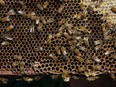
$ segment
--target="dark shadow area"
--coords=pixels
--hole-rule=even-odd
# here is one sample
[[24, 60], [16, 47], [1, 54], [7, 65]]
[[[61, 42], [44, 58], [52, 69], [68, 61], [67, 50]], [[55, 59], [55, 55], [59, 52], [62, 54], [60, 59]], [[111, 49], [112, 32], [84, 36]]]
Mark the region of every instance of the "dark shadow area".
[[76, 80], [71, 79], [70, 83], [70, 87], [116, 87], [116, 79], [115, 81], [111, 78], [109, 77], [111, 76], [105, 75], [100, 75], [100, 78], [95, 80], [96, 81], [88, 81], [84, 78], [86, 77], [81, 77], [80, 79]]

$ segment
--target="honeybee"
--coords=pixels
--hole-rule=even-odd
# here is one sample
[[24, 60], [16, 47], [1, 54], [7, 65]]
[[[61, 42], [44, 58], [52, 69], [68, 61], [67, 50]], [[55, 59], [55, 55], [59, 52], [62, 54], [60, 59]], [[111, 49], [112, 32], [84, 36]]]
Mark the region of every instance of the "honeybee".
[[83, 41], [81, 40], [81, 36], [79, 36], [73, 35], [72, 38], [74, 40], [79, 40], [79, 42]]
[[116, 58], [116, 54], [112, 54], [111, 56], [112, 58]]
[[78, 71], [81, 72], [85, 71], [85, 67], [80, 67], [79, 66]]
[[75, 46], [73, 45], [71, 45], [70, 48], [71, 51], [74, 51], [75, 50]]
[[93, 81], [99, 78], [99, 76], [95, 76], [93, 77], [87, 77], [88, 82], [89, 81]]
[[38, 66], [41, 66], [40, 62], [35, 61], [33, 65], [34, 68], [38, 68]]
[[19, 1], [19, 2], [23, 9], [27, 8], [26, 7], [25, 2], [21, 1]]
[[61, 47], [62, 54], [65, 55], [67, 54], [66, 49], [65, 47]]
[[70, 35], [74, 34], [73, 33], [73, 30], [70, 28], [68, 29], [67, 30]]
[[13, 55], [13, 59], [17, 60], [21, 60], [22, 58], [22, 56], [20, 55]]
[[53, 18], [49, 18], [51, 19], [48, 19], [46, 23], [48, 24], [54, 22], [56, 20]]
[[10, 20], [11, 19], [7, 16], [8, 17], [4, 17], [0, 19], [2, 22], [9, 22]]
[[39, 16], [36, 20], [36, 24], [39, 24], [40, 22], [40, 18]]
[[94, 70], [101, 70], [101, 66], [97, 65], [93, 65], [92, 68]]
[[89, 14], [93, 14], [94, 10], [93, 9], [90, 5], [88, 5], [87, 10]]
[[48, 8], [46, 7], [50, 4], [49, 3], [47, 0], [45, 3], [44, 1], [43, 8]]
[[3, 84], [7, 84], [8, 80], [9, 79], [4, 78], [0, 78], [0, 84], [2, 81]]
[[75, 75], [74, 74], [71, 78], [75, 80], [79, 79], [79, 77]]
[[75, 52], [77, 56], [81, 56], [81, 54], [79, 50], [80, 49], [75, 48], [74, 51]]
[[4, 40], [7, 40], [12, 41], [14, 39], [12, 38], [7, 35], [4, 35], [2, 36]]
[[106, 25], [105, 23], [102, 23], [101, 27], [102, 27], [103, 32], [107, 32]]
[[98, 40], [94, 41], [95, 46], [96, 45], [99, 45], [103, 43], [103, 41], [101, 40]]
[[53, 38], [53, 35], [49, 34], [47, 39], [47, 43], [51, 43], [51, 39]]
[[78, 62], [82, 62], [84, 60], [79, 56], [75, 56], [75, 57]]
[[69, 42], [69, 43], [71, 46], [76, 44], [78, 42], [76, 40], [72, 40], [70, 41]]
[[68, 23], [65, 23], [65, 25], [68, 29], [72, 28], [73, 25]]
[[88, 37], [84, 37], [83, 39], [86, 45], [89, 46], [89, 39], [88, 41], [89, 38]]
[[35, 51], [42, 51], [43, 49], [43, 47], [38, 47], [33, 50]]
[[44, 24], [46, 24], [46, 20], [44, 16], [41, 17], [41, 22]]
[[3, 41], [1, 44], [3, 46], [11, 44], [7, 41]]
[[21, 62], [19, 63], [20, 69], [22, 72], [24, 69], [25, 62]]
[[28, 82], [29, 84], [32, 80], [33, 82], [33, 78], [27, 77], [23, 77], [23, 80]]
[[65, 6], [63, 5], [61, 5], [58, 10], [58, 13], [62, 13], [62, 11], [63, 11]]
[[27, 17], [27, 14], [23, 11], [18, 11], [18, 14], [24, 17]]
[[87, 64], [91, 64], [93, 62], [92, 59], [86, 59], [85, 63]]
[[86, 48], [82, 46], [80, 47], [79, 48], [79, 49], [85, 52], [87, 51], [87, 48]]
[[112, 54], [110, 53], [114, 52], [114, 50], [110, 48], [111, 49], [109, 49], [103, 54], [107, 55]]
[[93, 32], [89, 29], [85, 29], [87, 28], [83, 26], [80, 26], [81, 31], [82, 31], [86, 33], [90, 33]]
[[64, 18], [62, 18], [58, 23], [58, 25], [62, 25], [66, 23], [67, 20]]
[[31, 25], [30, 29], [30, 33], [34, 33], [35, 31], [35, 26], [33, 25]]
[[85, 10], [85, 5], [83, 3], [79, 3], [79, 5], [81, 9], [81, 10]]
[[62, 74], [62, 78], [63, 78], [65, 82], [69, 82], [70, 78], [70, 77], [67, 71], [64, 70]]
[[78, 20], [86, 18], [86, 13], [84, 12], [80, 12], [79, 14], [76, 14], [72, 17]]
[[69, 39], [72, 37], [66, 32], [65, 32], [63, 33], [66, 38]]
[[4, 0], [0, 0], [0, 5], [4, 6], [5, 4]]
[[116, 13], [116, 7], [114, 5], [111, 9], [112, 12]]
[[16, 14], [14, 10], [12, 9], [9, 11], [8, 12], [6, 15], [8, 16], [15, 15]]
[[38, 3], [37, 6], [40, 10], [43, 10], [44, 9], [43, 6]]
[[14, 27], [15, 26], [11, 25], [7, 27], [6, 30], [6, 31], [10, 31], [14, 29]]
[[58, 46], [56, 46], [55, 49], [57, 54], [60, 55], [61, 53], [61, 52]]
[[98, 57], [94, 57], [93, 59], [94, 61], [99, 63], [100, 62], [101, 62], [100, 58], [99, 60]]
[[93, 77], [97, 75], [97, 72], [93, 71], [88, 71], [84, 72], [85, 76], [88, 77]]
[[15, 61], [17, 62], [13, 62], [12, 65], [14, 67], [18, 66], [19, 64], [19, 62]]
[[36, 21], [36, 24], [38, 24], [40, 20], [38, 16], [32, 15], [31, 18], [32, 20]]
[[42, 30], [43, 24], [41, 23], [39, 23], [37, 27], [37, 30], [40, 31]]
[[62, 32], [59, 32], [54, 35], [57, 37], [58, 37], [62, 36]]
[[35, 12], [31, 12], [31, 13], [26, 14], [27, 18], [33, 18], [31, 17], [35, 16]]
[[49, 57], [54, 58], [52, 59], [57, 60], [57, 56], [56, 58], [55, 54], [51, 53], [53, 54], [49, 54]]
[[97, 45], [95, 48], [96, 52], [97, 51], [101, 49], [102, 49], [102, 45]]
[[113, 80], [116, 80], [116, 74], [111, 73], [113, 74], [110, 75]]
[[65, 25], [61, 25], [60, 29], [59, 27], [59, 32], [63, 31], [66, 27]]

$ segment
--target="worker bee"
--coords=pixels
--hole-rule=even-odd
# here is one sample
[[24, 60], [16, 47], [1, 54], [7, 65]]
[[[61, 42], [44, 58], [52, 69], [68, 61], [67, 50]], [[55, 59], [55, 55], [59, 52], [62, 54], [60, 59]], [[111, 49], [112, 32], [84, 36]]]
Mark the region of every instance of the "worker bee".
[[4, 17], [0, 19], [2, 22], [9, 22], [10, 20], [11, 19], [7, 16], [8, 17]]
[[80, 67], [79, 66], [78, 71], [81, 72], [85, 71], [85, 67]]
[[61, 5], [58, 10], [58, 13], [62, 13], [62, 11], [63, 11], [65, 6], [63, 5]]
[[67, 27], [65, 25], [61, 25], [60, 29], [59, 27], [59, 32], [61, 32]]
[[0, 0], [0, 5], [2, 6], [6, 5], [5, 4], [4, 0]]
[[42, 5], [38, 3], [37, 5], [38, 9], [42, 11], [44, 9]]
[[48, 19], [46, 23], [48, 24], [51, 23], [52, 23], [56, 20], [53, 18], [49, 18], [51, 19]]
[[72, 52], [75, 50], [75, 46], [73, 45], [72, 46], [71, 44], [70, 49]]
[[27, 14], [23, 11], [18, 11], [18, 14], [22, 16], [27, 18]]
[[95, 48], [96, 52], [97, 51], [101, 49], [102, 49], [102, 45], [97, 45]]
[[72, 38], [74, 40], [79, 40], [79, 42], [83, 41], [81, 40], [81, 36], [73, 35]]
[[106, 25], [105, 23], [102, 23], [101, 27], [102, 27], [103, 32], [107, 32]]
[[36, 22], [36, 24], [38, 24], [40, 20], [38, 16], [33, 15], [31, 16], [31, 20], [37, 21]]
[[88, 64], [92, 64], [93, 60], [92, 62], [92, 59], [86, 59], [85, 63]]
[[11, 44], [7, 41], [3, 41], [1, 44], [3, 46]]
[[87, 10], [89, 14], [93, 14], [94, 10], [93, 9], [90, 5], [88, 5]]
[[[8, 80], [8, 78], [6, 79], [7, 78], [2, 78], [1, 76], [0, 81], [1, 85], [3, 82], [3, 84], [7, 84]], [[1, 82], [2, 82], [2, 83], [1, 84]]]
[[94, 70], [99, 70], [97, 71], [101, 70], [101, 66], [97, 65], [93, 65], [92, 68]]
[[84, 60], [79, 56], [75, 56], [75, 57], [78, 62], [82, 62]]
[[15, 67], [19, 65], [19, 62], [16, 61], [12, 63], [12, 66]]
[[111, 9], [112, 12], [116, 13], [116, 7], [114, 5]]
[[30, 29], [30, 33], [34, 33], [35, 31], [35, 26], [33, 25], [31, 25]]
[[65, 23], [65, 26], [69, 29], [73, 27], [73, 25], [68, 23]]
[[111, 73], [113, 74], [110, 75], [113, 80], [116, 80], [116, 74]]
[[90, 29], [86, 29], [86, 27], [82, 26], [80, 26], [81, 31], [86, 32], [84, 33], [89, 33], [89, 35], [92, 31]]
[[99, 45], [103, 43], [103, 41], [101, 40], [98, 40], [94, 41], [95, 46], [96, 45]]
[[72, 37], [66, 32], [65, 32], [63, 33], [66, 38], [69, 39]]
[[34, 69], [37, 68], [39, 67], [37, 66], [41, 66], [40, 62], [35, 61], [33, 65]]
[[93, 59], [94, 61], [99, 63], [100, 62], [101, 62], [100, 58], [99, 60], [98, 57], [94, 57]]
[[6, 15], [8, 16], [15, 15], [16, 14], [14, 10], [12, 9], [9, 11], [8, 12]]
[[50, 55], [49, 53], [49, 57], [54, 58], [52, 59], [57, 60], [57, 56], [56, 58], [55, 54], [51, 53]]
[[88, 77], [93, 77], [97, 75], [97, 72], [93, 71], [88, 71], [84, 72], [85, 76]]
[[23, 77], [23, 80], [28, 82], [29, 84], [32, 80], [33, 82], [33, 78], [27, 77]]
[[48, 8], [46, 7], [50, 4], [49, 3], [47, 0], [45, 3], [44, 1], [43, 8]]
[[46, 24], [46, 20], [44, 16], [41, 17], [41, 22], [44, 24]]
[[70, 40], [69, 42], [70, 46], [72, 46], [76, 44], [78, 42], [75, 40]]
[[14, 29], [14, 27], [15, 26], [11, 25], [7, 27], [6, 30], [6, 31], [10, 31]]
[[62, 74], [62, 78], [63, 78], [65, 82], [69, 82], [70, 78], [70, 77], [67, 71], [65, 69]]
[[88, 82], [89, 81], [93, 81], [99, 78], [99, 76], [95, 76], [93, 77], [87, 77]]
[[61, 52], [58, 46], [56, 46], [55, 49], [57, 54], [60, 55], [61, 53]]
[[39, 17], [35, 19], [37, 25], [38, 24], [40, 23], [40, 17]]
[[79, 5], [81, 9], [81, 10], [85, 10], [85, 5], [83, 3], [79, 3]]
[[79, 78], [79, 77], [75, 75], [74, 74], [71, 78], [75, 80], [78, 80]]
[[89, 38], [88, 37], [84, 37], [83, 39], [86, 45], [89, 46], [89, 39], [88, 41]]
[[73, 18], [74, 18], [78, 20], [86, 18], [86, 13], [85, 12], [81, 12], [79, 13], [74, 15]]
[[66, 49], [65, 47], [61, 47], [62, 54], [65, 55], [67, 54]]
[[26, 13], [27, 18], [33, 18], [31, 17], [35, 16], [35, 12], [31, 12], [27, 14]]
[[68, 29], [67, 30], [70, 35], [74, 34], [73, 33], [73, 30], [70, 28]]
[[47, 43], [51, 43], [51, 39], [53, 38], [53, 35], [49, 34], [47, 39]]
[[66, 23], [67, 20], [64, 18], [62, 18], [58, 23], [58, 25], [62, 25]]
[[114, 52], [114, 50], [110, 48], [111, 49], [109, 49], [103, 54], [107, 55], [112, 54], [110, 53]]
[[43, 49], [43, 47], [38, 47], [33, 50], [37, 52], [38, 51], [42, 51]]
[[22, 56], [20, 55], [13, 55], [13, 59], [17, 60], [21, 60], [22, 58]]
[[14, 39], [10, 37], [7, 35], [3, 35], [3, 39], [11, 41]]
[[75, 52], [77, 56], [81, 56], [81, 54], [79, 50], [80, 49], [75, 48], [74, 51]]
[[112, 54], [111, 57], [116, 59], [116, 54]]
[[87, 51], [87, 48], [83, 46], [80, 46], [79, 49], [85, 52]]
[[40, 31], [42, 30], [43, 24], [41, 23], [39, 23], [37, 27], [37, 30]]
[[19, 2], [23, 9], [27, 9], [26, 8], [25, 2], [21, 1], [19, 1]]
[[23, 71], [24, 69], [25, 62], [19, 62], [20, 70]]
[[58, 37], [62, 36], [62, 32], [59, 32], [54, 35], [57, 37]]

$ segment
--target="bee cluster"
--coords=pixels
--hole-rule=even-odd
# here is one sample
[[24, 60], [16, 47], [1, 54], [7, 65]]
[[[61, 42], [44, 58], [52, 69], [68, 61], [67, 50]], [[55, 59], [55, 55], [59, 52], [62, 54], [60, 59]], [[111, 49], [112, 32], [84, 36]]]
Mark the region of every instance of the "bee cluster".
[[[91, 79], [98, 78], [97, 75], [106, 73], [109, 74], [116, 74], [116, 28], [113, 24], [106, 21], [105, 19], [105, 15], [99, 13], [93, 9], [90, 5], [86, 5], [80, 0], [24, 0], [0, 0], [0, 66], [0, 71], [11, 71], [11, 74], [19, 75], [30, 74], [62, 74], [62, 77], [67, 81], [70, 77], [71, 74], [75, 74], [84, 75]], [[115, 13], [116, 11], [116, 7], [110, 9]]]

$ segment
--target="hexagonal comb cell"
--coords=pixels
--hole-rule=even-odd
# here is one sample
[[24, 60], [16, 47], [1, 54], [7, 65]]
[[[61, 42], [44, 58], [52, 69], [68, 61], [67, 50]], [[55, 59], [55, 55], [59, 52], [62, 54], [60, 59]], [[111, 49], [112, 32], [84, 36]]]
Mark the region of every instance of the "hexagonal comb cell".
[[101, 74], [107, 73], [112, 74], [116, 73], [116, 30], [115, 24], [110, 24], [112, 23], [107, 22], [106, 15], [94, 10], [94, 9], [91, 5], [86, 5], [83, 1], [79, 0], [23, 0], [19, 1], [15, 0], [0, 0], [0, 66], [0, 74], [11, 74], [16, 75], [23, 74], [21, 75], [28, 74], [50, 74], [48, 73], [55, 74], [62, 74], [63, 77], [69, 76], [71, 74], [75, 74], [84, 75], [88, 77], [95, 76]]

